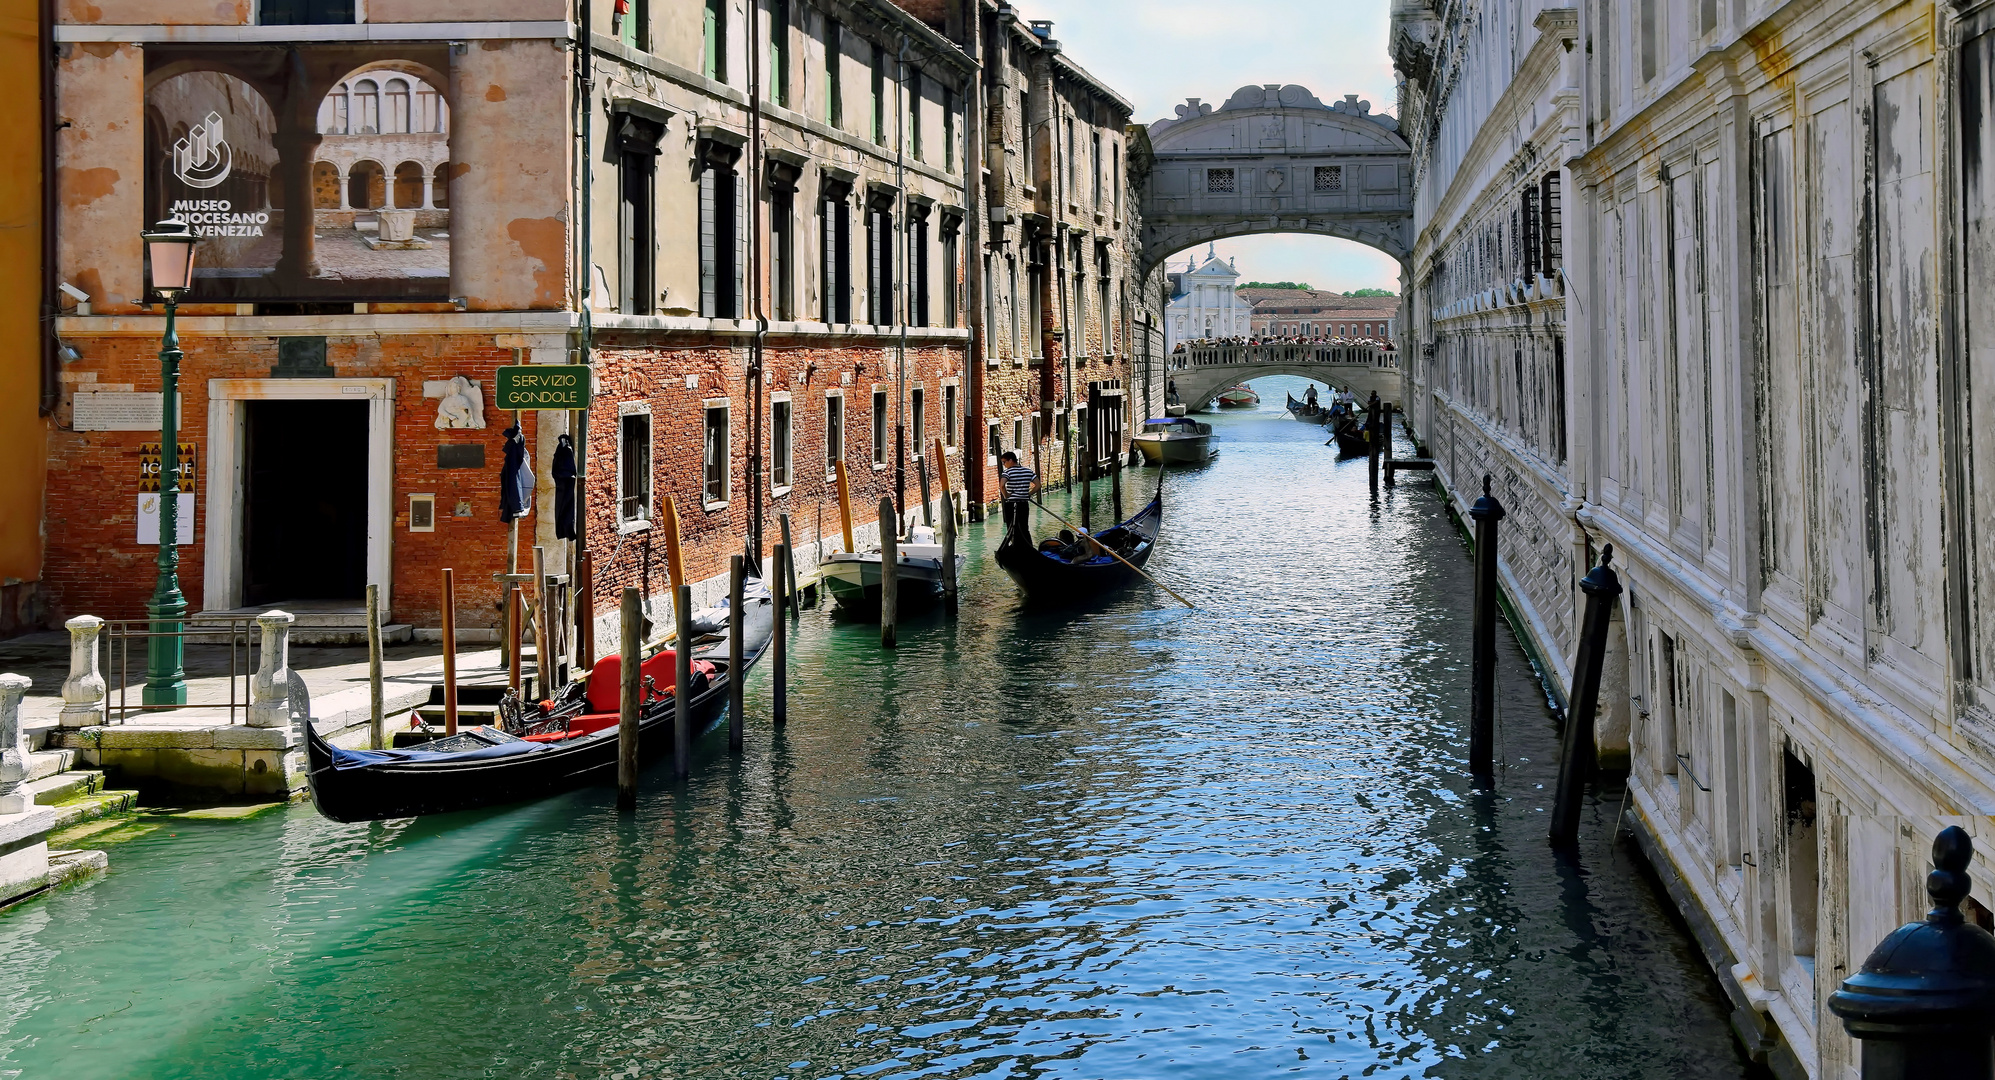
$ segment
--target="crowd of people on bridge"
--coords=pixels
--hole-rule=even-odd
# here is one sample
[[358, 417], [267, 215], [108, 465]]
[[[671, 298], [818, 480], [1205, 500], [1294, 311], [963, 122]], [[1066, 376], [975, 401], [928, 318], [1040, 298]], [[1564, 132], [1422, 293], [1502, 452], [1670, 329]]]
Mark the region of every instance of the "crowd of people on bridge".
[[1394, 347], [1390, 342], [1374, 338], [1357, 338], [1351, 339], [1320, 336], [1304, 337], [1275, 337], [1238, 336], [1232, 337], [1198, 339], [1190, 342], [1179, 342], [1173, 351], [1175, 355], [1187, 352], [1189, 348], [1216, 348], [1293, 345], [1300, 346], [1370, 346], [1392, 351]]

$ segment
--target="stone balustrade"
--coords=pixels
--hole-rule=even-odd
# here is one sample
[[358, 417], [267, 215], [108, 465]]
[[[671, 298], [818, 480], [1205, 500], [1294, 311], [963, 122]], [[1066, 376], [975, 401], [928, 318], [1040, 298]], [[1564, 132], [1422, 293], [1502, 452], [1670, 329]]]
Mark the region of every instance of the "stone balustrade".
[[1179, 371], [1203, 367], [1294, 366], [1334, 366], [1359, 367], [1375, 370], [1398, 370], [1398, 351], [1368, 344], [1297, 343], [1264, 345], [1195, 347], [1169, 356], [1169, 370]]

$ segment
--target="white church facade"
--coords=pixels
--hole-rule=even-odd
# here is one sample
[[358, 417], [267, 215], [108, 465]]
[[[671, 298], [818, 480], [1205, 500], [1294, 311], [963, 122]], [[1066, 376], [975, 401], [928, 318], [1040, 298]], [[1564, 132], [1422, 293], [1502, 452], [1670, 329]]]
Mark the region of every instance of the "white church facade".
[[1189, 340], [1247, 336], [1251, 333], [1253, 305], [1237, 295], [1236, 287], [1241, 275], [1234, 266], [1216, 255], [1216, 249], [1210, 249], [1202, 265], [1195, 255], [1181, 273], [1171, 273], [1172, 297], [1165, 310], [1166, 349], [1174, 352], [1178, 344]]

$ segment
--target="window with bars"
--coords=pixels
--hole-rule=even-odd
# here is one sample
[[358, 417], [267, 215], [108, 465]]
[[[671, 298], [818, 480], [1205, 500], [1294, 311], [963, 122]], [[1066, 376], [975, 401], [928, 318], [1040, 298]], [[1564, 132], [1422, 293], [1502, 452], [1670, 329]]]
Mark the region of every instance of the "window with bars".
[[1207, 193], [1234, 193], [1236, 189], [1236, 170], [1229, 168], [1216, 168], [1207, 170]]
[[954, 383], [943, 387], [942, 417], [944, 442], [947, 447], [957, 446], [959, 427], [958, 400], [958, 388]]
[[825, 437], [825, 459], [827, 475], [833, 472], [837, 462], [843, 460], [844, 424], [843, 396], [836, 391], [826, 396]]
[[1545, 174], [1540, 184], [1540, 206], [1542, 251], [1541, 264], [1548, 275], [1556, 273], [1562, 259], [1560, 203], [1560, 177], [1558, 172]]
[[1314, 190], [1319, 191], [1343, 191], [1343, 180], [1342, 167], [1337, 165], [1317, 166], [1314, 170]]
[[727, 404], [709, 405], [705, 413], [705, 434], [703, 460], [704, 498], [708, 505], [728, 502], [730, 484], [729, 421]]
[[771, 429], [771, 475], [772, 487], [780, 490], [792, 486], [793, 431], [792, 402], [786, 398], [772, 402]]
[[1522, 222], [1523, 240], [1520, 251], [1523, 274], [1528, 278], [1534, 278], [1539, 269], [1538, 261], [1541, 254], [1540, 227], [1537, 186], [1533, 183], [1521, 193], [1520, 217]]
[[910, 390], [908, 410], [909, 416], [910, 446], [917, 455], [923, 452], [926, 445], [925, 438], [925, 392], [920, 386]]
[[619, 460], [619, 522], [626, 524], [648, 523], [651, 517], [651, 418], [648, 413], [636, 412], [620, 416]]
[[888, 459], [888, 394], [884, 391], [875, 391], [873, 395], [872, 410], [872, 452], [873, 464], [877, 467], [884, 467]]

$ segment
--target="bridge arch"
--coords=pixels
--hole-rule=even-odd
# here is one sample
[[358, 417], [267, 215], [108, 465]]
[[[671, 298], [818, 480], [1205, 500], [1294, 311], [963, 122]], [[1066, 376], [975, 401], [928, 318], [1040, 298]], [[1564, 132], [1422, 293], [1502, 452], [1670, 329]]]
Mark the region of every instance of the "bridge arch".
[[1176, 117], [1155, 122], [1147, 128], [1148, 166], [1141, 197], [1144, 220], [1140, 259], [1145, 278], [1175, 253], [1217, 240], [1268, 233], [1316, 235], [1352, 241], [1388, 253], [1406, 267], [1413, 247], [1411, 153], [1393, 118], [1370, 115], [1371, 105], [1352, 94], [1328, 106], [1301, 85], [1242, 86], [1218, 109], [1194, 97], [1176, 108]]

